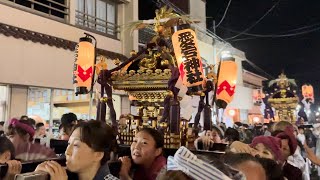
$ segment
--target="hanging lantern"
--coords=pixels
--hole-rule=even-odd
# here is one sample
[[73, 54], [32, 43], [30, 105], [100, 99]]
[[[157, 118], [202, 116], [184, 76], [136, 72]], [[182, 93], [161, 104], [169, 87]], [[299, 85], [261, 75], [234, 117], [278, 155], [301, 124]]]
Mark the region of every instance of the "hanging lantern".
[[314, 94], [312, 85], [303, 85], [302, 88], [302, 94], [304, 98], [314, 100]]
[[188, 28], [186, 29], [178, 30], [174, 33], [172, 37], [172, 41], [177, 62], [180, 74], [182, 80], [184, 85], [188, 88], [188, 92], [197, 94], [202, 91], [202, 85], [204, 80], [204, 76], [203, 71], [201, 59], [198, 47], [198, 44], [195, 32]]
[[217, 99], [216, 103], [218, 107], [222, 108], [226, 108], [227, 104], [228, 104], [232, 101], [236, 86], [237, 74], [237, 65], [234, 58], [229, 54], [223, 54], [221, 57], [220, 67], [219, 71], [217, 88], [216, 93], [216, 99]]
[[87, 37], [82, 37], [79, 42], [75, 48], [75, 54], [74, 69], [73, 82], [75, 89], [75, 93], [76, 95], [81, 94], [88, 94], [89, 90], [90, 90], [92, 85], [95, 61], [95, 48], [93, 44], [92, 43], [92, 39], [86, 36]]

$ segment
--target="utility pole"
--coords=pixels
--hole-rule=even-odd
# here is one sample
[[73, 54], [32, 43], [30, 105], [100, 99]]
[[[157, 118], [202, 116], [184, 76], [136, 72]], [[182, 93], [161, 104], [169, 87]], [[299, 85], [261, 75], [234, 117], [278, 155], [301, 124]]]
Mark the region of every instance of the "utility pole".
[[[216, 103], [213, 103], [212, 106], [212, 113], [213, 121], [215, 118], [215, 122], [212, 123], [217, 124], [219, 123], [219, 110], [216, 105]], [[215, 65], [214, 71], [217, 75], [218, 71], [219, 64], [218, 66], [217, 64], [217, 60], [216, 55], [217, 57], [216, 48], [216, 43], [214, 39], [213, 40], [213, 64], [217, 65], [216, 67]], [[214, 19], [213, 20], [213, 31], [216, 36], [216, 23]], [[214, 94], [213, 97], [216, 97]], [[215, 101], [214, 99], [213, 102]]]

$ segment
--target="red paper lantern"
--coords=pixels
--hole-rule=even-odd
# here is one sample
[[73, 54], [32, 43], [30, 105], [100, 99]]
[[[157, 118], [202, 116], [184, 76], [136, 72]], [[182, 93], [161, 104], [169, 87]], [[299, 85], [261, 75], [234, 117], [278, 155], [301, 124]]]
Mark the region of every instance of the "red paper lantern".
[[220, 67], [218, 79], [218, 84], [216, 92], [216, 103], [218, 107], [222, 108], [226, 108], [226, 107], [232, 100], [235, 92], [237, 76], [237, 65], [234, 58], [230, 55], [231, 56], [225, 56], [221, 57]]
[[172, 37], [172, 41], [174, 49], [175, 55], [183, 84], [187, 87], [189, 92], [197, 93], [202, 91], [202, 85], [204, 80], [204, 76], [203, 71], [201, 59], [198, 47], [198, 44], [195, 32], [190, 29], [182, 29], [184, 30], [179, 30], [174, 33]]
[[302, 93], [303, 97], [307, 99], [311, 99], [314, 100], [314, 95], [313, 86], [311, 85], [303, 85], [302, 88]]
[[93, 79], [93, 75], [95, 62], [95, 48], [93, 44], [92, 45], [92, 41], [93, 40], [88, 37], [82, 37], [84, 38], [80, 38], [80, 40], [75, 49], [74, 73], [73, 78], [73, 82], [75, 89], [75, 93], [76, 95], [81, 94], [86, 94], [90, 91]]

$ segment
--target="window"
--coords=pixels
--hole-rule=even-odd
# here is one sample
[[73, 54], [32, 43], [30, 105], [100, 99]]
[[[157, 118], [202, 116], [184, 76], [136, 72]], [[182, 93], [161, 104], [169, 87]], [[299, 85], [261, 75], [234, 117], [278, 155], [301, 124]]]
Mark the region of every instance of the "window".
[[76, 13], [76, 24], [82, 26], [102, 32], [107, 34], [111, 36], [115, 36], [117, 35], [116, 14], [116, 8], [117, 6], [115, 2], [110, 0], [78, 0], [77, 8]]
[[55, 17], [61, 19], [67, 19], [68, 15], [69, 15], [68, 10], [67, 0], [8, 0], [6, 1], [10, 1], [15, 4], [19, 6], [29, 8], [35, 11], [39, 12], [44, 13], [52, 17]]
[[28, 88], [28, 92], [27, 111], [27, 115], [30, 116], [37, 116], [46, 121], [49, 121], [50, 119], [50, 105], [51, 93], [51, 89], [47, 88], [29, 87]]
[[7, 120], [6, 119], [7, 105], [8, 102], [7, 101], [7, 94], [8, 90], [6, 86], [0, 85], [0, 122], [3, 121]]

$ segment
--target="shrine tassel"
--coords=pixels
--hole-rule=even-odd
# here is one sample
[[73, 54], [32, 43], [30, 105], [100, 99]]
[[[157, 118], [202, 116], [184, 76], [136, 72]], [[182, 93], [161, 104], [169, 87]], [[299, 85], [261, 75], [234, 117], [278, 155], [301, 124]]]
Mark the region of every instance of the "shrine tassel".
[[203, 110], [205, 105], [204, 100], [205, 96], [203, 95], [204, 96], [200, 96], [199, 104], [198, 106], [198, 110], [194, 120], [194, 127], [197, 128], [198, 128], [199, 123], [201, 115], [201, 113]]
[[206, 99], [206, 103], [204, 107], [204, 130], [211, 130], [212, 126], [212, 112], [211, 107], [209, 103], [209, 91], [210, 93], [213, 89], [213, 82], [208, 80], [207, 82], [206, 80], [206, 88], [205, 93]]
[[172, 102], [172, 103], [170, 107], [170, 132], [173, 133], [177, 134], [181, 131], [179, 131], [180, 127], [180, 105], [179, 103], [175, 98]]

